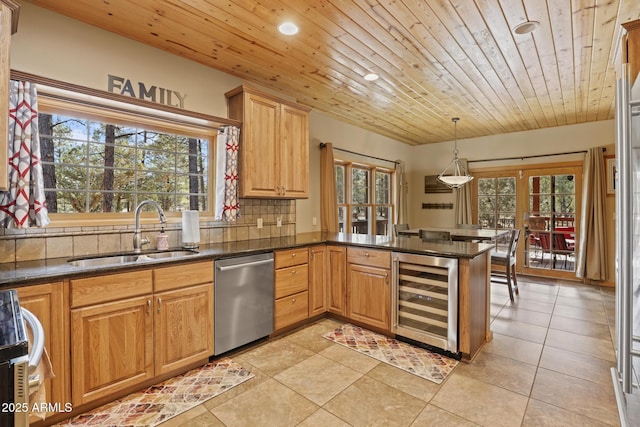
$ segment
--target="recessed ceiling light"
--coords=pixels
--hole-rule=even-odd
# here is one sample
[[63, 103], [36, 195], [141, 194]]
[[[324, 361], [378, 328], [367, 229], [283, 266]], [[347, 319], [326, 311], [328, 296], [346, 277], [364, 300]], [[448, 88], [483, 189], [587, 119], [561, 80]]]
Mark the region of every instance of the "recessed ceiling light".
[[291, 22], [283, 22], [278, 28], [281, 33], [287, 35], [293, 35], [297, 33], [298, 33], [299, 29], [298, 29], [297, 25]]
[[521, 23], [514, 27], [513, 31], [517, 34], [527, 34], [532, 32], [537, 29], [540, 25], [541, 24], [537, 21], [526, 21]]
[[379, 75], [374, 73], [370, 73], [364, 76], [364, 78], [365, 80], [370, 81], [374, 81], [378, 79], [379, 77]]

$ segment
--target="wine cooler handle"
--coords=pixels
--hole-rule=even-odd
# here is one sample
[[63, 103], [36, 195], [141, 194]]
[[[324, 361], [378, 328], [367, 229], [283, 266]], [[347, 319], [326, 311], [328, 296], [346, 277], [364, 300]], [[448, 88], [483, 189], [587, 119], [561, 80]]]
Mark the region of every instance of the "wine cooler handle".
[[391, 329], [392, 333], [396, 333], [397, 328], [398, 324], [398, 314], [399, 292], [398, 279], [399, 281], [399, 261], [398, 257], [393, 257], [392, 261], [391, 280]]

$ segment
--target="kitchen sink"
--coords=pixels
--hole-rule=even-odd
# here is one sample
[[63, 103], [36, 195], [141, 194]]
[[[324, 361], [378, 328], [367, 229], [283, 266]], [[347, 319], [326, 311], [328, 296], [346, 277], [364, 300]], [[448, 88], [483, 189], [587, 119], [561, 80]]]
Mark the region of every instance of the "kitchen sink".
[[118, 254], [81, 258], [77, 258], [69, 260], [69, 264], [78, 267], [89, 267], [115, 265], [127, 263], [142, 262], [163, 259], [171, 259], [191, 256], [197, 254], [197, 251], [187, 250], [172, 250], [174, 251], [151, 252]]

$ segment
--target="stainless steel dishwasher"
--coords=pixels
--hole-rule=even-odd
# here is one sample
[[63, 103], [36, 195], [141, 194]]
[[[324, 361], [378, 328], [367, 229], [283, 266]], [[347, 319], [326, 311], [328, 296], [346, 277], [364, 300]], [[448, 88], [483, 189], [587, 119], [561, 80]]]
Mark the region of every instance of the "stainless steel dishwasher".
[[273, 253], [261, 254], [222, 259], [215, 262], [214, 286], [215, 293], [214, 334], [214, 355], [218, 355], [269, 335], [273, 332], [274, 312], [274, 260]]

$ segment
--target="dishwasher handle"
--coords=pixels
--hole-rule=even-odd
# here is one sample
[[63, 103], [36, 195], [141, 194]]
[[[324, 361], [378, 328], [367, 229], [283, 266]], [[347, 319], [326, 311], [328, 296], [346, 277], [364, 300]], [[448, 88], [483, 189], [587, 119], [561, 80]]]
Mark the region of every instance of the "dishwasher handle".
[[267, 264], [273, 264], [273, 259], [266, 259], [268, 260], [252, 261], [254, 262], [243, 263], [227, 266], [216, 266], [216, 268], [220, 271], [226, 271], [255, 266]]

